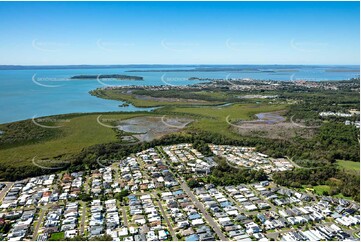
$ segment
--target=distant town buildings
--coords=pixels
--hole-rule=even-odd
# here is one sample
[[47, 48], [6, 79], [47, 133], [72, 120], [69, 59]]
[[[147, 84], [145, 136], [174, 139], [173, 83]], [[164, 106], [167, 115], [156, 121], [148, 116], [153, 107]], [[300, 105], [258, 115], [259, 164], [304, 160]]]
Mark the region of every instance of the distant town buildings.
[[334, 116], [335, 117], [351, 117], [355, 114], [347, 113], [336, 112], [332, 112], [328, 111], [330, 112], [321, 112], [320, 111], [319, 116], [324, 117]]

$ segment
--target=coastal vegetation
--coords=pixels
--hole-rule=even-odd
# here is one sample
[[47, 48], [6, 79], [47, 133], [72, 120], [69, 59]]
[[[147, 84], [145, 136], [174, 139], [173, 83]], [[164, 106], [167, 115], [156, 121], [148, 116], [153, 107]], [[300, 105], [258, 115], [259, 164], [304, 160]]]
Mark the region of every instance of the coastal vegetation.
[[[117, 113], [81, 114], [53, 116], [42, 120], [48, 120], [40, 124], [46, 125], [50, 128], [39, 127], [30, 120], [12, 123], [1, 126], [1, 128], [4, 132], [0, 137], [0, 153], [1, 161], [0, 166], [6, 167], [5, 170], [18, 167], [33, 166], [32, 160], [36, 155], [38, 159], [51, 159], [64, 160], [68, 161], [72, 156], [80, 152], [85, 148], [93, 145], [114, 142], [124, 143], [121, 139], [122, 135], [127, 135], [120, 132], [116, 127], [118, 121], [142, 116], [167, 115], [167, 117], [184, 117], [199, 118], [198, 122], [205, 126], [201, 130], [199, 125], [186, 127], [184, 132], [215, 131], [220, 135], [223, 131], [226, 136], [228, 125], [222, 115], [230, 114], [237, 118], [243, 118], [250, 119], [254, 113], [265, 111], [270, 109], [265, 106], [253, 106], [237, 105], [232, 107], [226, 107], [219, 109], [208, 109], [205, 111], [200, 108], [196, 109], [180, 109], [172, 111], [168, 110], [153, 112]], [[213, 113], [210, 117], [207, 113]], [[239, 138], [235, 134], [232, 136]]]
[[42, 122], [43, 125], [46, 125], [51, 128], [46, 129], [42, 127], [33, 124], [32, 120], [27, 120], [10, 123], [0, 125], [0, 129], [2, 132], [0, 136], [0, 149], [15, 147], [23, 145], [27, 145], [46, 141], [60, 136], [62, 132], [58, 129], [54, 129], [54, 123], [44, 119], [45, 122]]
[[170, 98], [164, 97], [158, 97], [160, 98], [144, 95], [142, 96], [132, 92], [124, 91], [116, 89], [96, 89], [90, 92], [90, 94], [97, 97], [106, 99], [122, 101], [129, 103], [137, 107], [154, 107], [165, 106], [199, 105], [216, 105], [224, 103], [222, 102], [212, 102], [204, 100], [196, 99], [175, 98], [175, 97]]
[[287, 141], [283, 141], [271, 143], [269, 147], [258, 147], [261, 151], [273, 156], [278, 157], [286, 156], [293, 157], [294, 160], [316, 160], [327, 161], [333, 163], [338, 159], [343, 159], [355, 161], [359, 162], [360, 156], [358, 138], [358, 129], [355, 127], [342, 124], [332, 123], [323, 123], [314, 136], [309, 139], [298, 137], [296, 137]]
[[[3, 125], [0, 129], [5, 131], [0, 137], [0, 166], [5, 170], [19, 167], [25, 170], [23, 174], [27, 173], [25, 167], [34, 166], [31, 161], [35, 156], [39, 159], [53, 160], [54, 159], [68, 161], [71, 156], [80, 152], [85, 148], [97, 144], [118, 141], [117, 132], [112, 128], [100, 125], [97, 121], [100, 114], [80, 114], [76, 115], [68, 115], [54, 116], [48, 119], [53, 122], [47, 122], [46, 125], [51, 125], [59, 128], [46, 128], [40, 127], [29, 121], [24, 121]], [[125, 119], [145, 115], [145, 113], [122, 113], [120, 114], [108, 114], [100, 119], [104, 124], [111, 126], [113, 121]], [[70, 120], [67, 122], [62, 122], [62, 120]], [[0, 175], [1, 179], [7, 177]]]

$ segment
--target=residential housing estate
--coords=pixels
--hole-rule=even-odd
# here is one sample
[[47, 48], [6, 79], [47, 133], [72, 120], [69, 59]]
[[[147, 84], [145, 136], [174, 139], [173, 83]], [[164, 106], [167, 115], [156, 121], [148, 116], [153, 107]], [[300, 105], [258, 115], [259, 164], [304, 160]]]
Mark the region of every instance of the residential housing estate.
[[[5, 240], [64, 240], [80, 236], [88, 239], [106, 235], [115, 241], [150, 241], [183, 240], [187, 241], [220, 240], [248, 241], [253, 240], [313, 241], [328, 240], [358, 240], [360, 235], [360, 208], [359, 203], [344, 199], [326, 196], [319, 196], [305, 190], [296, 190], [278, 186], [270, 180], [248, 184], [241, 184], [230, 186], [217, 186], [205, 183], [198, 187], [190, 188], [184, 177], [205, 178], [217, 164], [212, 157], [206, 157], [187, 143], [152, 148], [142, 151], [98, 169], [75, 172], [63, 172], [35, 177], [1, 185], [0, 239]], [[254, 148], [222, 145], [209, 145], [215, 155], [225, 157], [231, 165], [255, 169], [262, 169], [271, 175], [274, 172], [295, 168], [287, 159], [274, 159], [257, 152]]]

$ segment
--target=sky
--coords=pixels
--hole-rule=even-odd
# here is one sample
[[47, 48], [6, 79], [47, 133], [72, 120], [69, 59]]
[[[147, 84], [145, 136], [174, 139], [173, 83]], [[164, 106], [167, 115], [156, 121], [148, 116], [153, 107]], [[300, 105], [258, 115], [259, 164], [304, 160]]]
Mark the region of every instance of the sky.
[[112, 64], [327, 64], [331, 65], [348, 64], [359, 65], [360, 55], [360, 2], [0, 2], [0, 65], [68, 65], [91, 64], [103, 65]]

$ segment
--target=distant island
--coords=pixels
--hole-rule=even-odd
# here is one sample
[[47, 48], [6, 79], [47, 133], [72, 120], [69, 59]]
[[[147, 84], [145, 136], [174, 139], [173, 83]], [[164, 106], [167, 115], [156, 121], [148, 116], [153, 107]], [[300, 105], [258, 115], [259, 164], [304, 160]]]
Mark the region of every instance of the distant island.
[[107, 75], [79, 75], [73, 76], [69, 79], [82, 79], [80, 80], [87, 79], [109, 79], [126, 80], [134, 80], [138, 81], [143, 80], [143, 77], [139, 76], [119, 75], [121, 74], [111, 74]]

